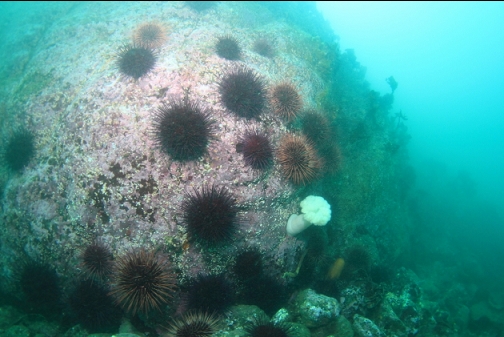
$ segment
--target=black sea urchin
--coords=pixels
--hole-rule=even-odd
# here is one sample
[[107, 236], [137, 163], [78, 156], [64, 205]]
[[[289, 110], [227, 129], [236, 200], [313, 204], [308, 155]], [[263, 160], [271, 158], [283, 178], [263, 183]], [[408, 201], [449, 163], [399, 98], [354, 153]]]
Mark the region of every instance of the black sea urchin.
[[168, 303], [171, 298], [176, 286], [176, 280], [175, 276], [171, 271], [169, 262], [163, 257], [153, 252], [148, 252], [144, 250], [133, 251], [118, 259], [112, 282], [113, 287], [110, 293], [116, 298], [116, 302], [127, 312], [133, 314], [140, 312], [146, 315], [153, 310], [161, 310], [162, 305]]
[[268, 168], [272, 162], [273, 156], [273, 151], [268, 138], [266, 135], [256, 130], [248, 130], [239, 140], [236, 146], [237, 152], [242, 152], [245, 163], [254, 169], [258, 169], [260, 170]]
[[218, 56], [225, 59], [230, 60], [239, 60], [241, 56], [241, 50], [236, 39], [229, 35], [225, 35], [227, 36], [219, 37], [215, 47]]
[[245, 286], [242, 295], [243, 299], [242, 300], [244, 304], [251, 305], [255, 305], [262, 309], [266, 314], [271, 315], [275, 314], [278, 310], [286, 305], [288, 300], [288, 296], [285, 287], [272, 277], [267, 275], [263, 275], [248, 279], [244, 282]]
[[171, 322], [167, 332], [166, 337], [204, 337], [213, 335], [217, 330], [219, 320], [215, 315], [202, 312], [190, 312], [182, 316], [182, 317]]
[[208, 143], [214, 137], [213, 126], [214, 121], [210, 119], [210, 112], [202, 108], [196, 103], [185, 101], [174, 101], [159, 108], [154, 118], [153, 129], [154, 138], [161, 150], [170, 156], [173, 160], [180, 161], [189, 161], [198, 159], [206, 153]]
[[164, 27], [160, 24], [153, 22], [149, 22], [141, 25], [136, 29], [133, 35], [133, 38], [137, 46], [143, 46], [149, 48], [153, 48], [160, 47], [166, 40], [166, 31]]
[[219, 188], [214, 185], [210, 186], [203, 186], [201, 191], [195, 190], [194, 193], [187, 195], [182, 204], [183, 216], [184, 222], [187, 226], [187, 230], [191, 240], [197, 240], [203, 243], [214, 244], [223, 242], [231, 238], [235, 232], [239, 221], [238, 207], [235, 199], [231, 193], [224, 187]]
[[242, 252], [237, 255], [232, 269], [234, 273], [239, 280], [246, 281], [253, 278], [257, 278], [262, 276], [263, 272], [263, 264], [261, 254], [259, 250], [255, 249], [250, 249]]
[[143, 46], [135, 45], [125, 45], [120, 48], [118, 56], [117, 64], [119, 69], [121, 73], [129, 77], [136, 79], [138, 79], [146, 74], [153, 69], [157, 58], [153, 51], [149, 48]]
[[265, 85], [262, 78], [252, 70], [245, 67], [237, 67], [224, 76], [219, 85], [219, 90], [221, 98], [221, 102], [224, 107], [230, 111], [241, 117], [250, 118], [257, 118], [264, 110], [267, 102]]
[[259, 39], [255, 41], [253, 46], [253, 50], [260, 55], [268, 58], [272, 58], [275, 54], [274, 49], [271, 43], [265, 39]]
[[108, 294], [108, 290], [96, 282], [90, 280], [80, 281], [69, 297], [69, 303], [76, 320], [90, 333], [114, 333], [118, 331], [121, 321], [122, 316], [121, 311], [114, 303], [112, 298]]
[[348, 267], [352, 269], [356, 269], [368, 270], [371, 263], [371, 257], [368, 251], [362, 246], [355, 246], [351, 248], [346, 252], [346, 257], [345, 261]]
[[187, 297], [187, 305], [190, 310], [213, 312], [219, 314], [223, 314], [234, 302], [234, 294], [235, 290], [231, 283], [227, 280], [225, 276], [221, 274], [222, 275], [199, 275], [197, 279], [191, 281], [188, 288]]
[[57, 312], [60, 306], [61, 292], [59, 285], [59, 278], [55, 270], [47, 264], [34, 261], [30, 261], [23, 264], [19, 278], [19, 283], [27, 301], [37, 311], [46, 313], [48, 312], [53, 313]]
[[84, 251], [81, 256], [83, 269], [86, 274], [92, 279], [103, 280], [111, 273], [113, 264], [113, 256], [110, 250], [107, 246], [100, 242], [94, 242], [86, 247]]
[[302, 107], [302, 102], [301, 97], [293, 85], [289, 83], [283, 83], [276, 86], [272, 89], [270, 100], [271, 105], [274, 112], [279, 115], [283, 118], [288, 120], [292, 120], [298, 113]]
[[263, 316], [253, 320], [253, 322], [244, 328], [250, 337], [288, 337], [292, 335], [292, 328], [285, 323], [281, 322], [277, 324], [268, 321], [267, 317]]
[[329, 139], [330, 135], [330, 129], [329, 122], [325, 116], [315, 111], [311, 110], [304, 113], [301, 118], [302, 131], [305, 136], [317, 146], [322, 146]]
[[277, 157], [281, 167], [284, 176], [295, 184], [305, 184], [316, 177], [321, 167], [321, 162], [315, 150], [309, 141], [303, 136], [297, 136], [289, 134], [281, 139], [277, 152]]
[[24, 129], [19, 129], [7, 140], [6, 146], [3, 152], [3, 158], [8, 168], [15, 172], [21, 171], [31, 160], [35, 154], [35, 138], [33, 134], [28, 131]]

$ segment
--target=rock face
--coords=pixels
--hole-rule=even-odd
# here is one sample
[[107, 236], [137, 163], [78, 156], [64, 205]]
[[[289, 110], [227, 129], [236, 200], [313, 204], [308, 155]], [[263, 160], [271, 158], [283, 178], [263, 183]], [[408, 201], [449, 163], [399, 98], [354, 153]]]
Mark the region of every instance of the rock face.
[[[57, 24], [42, 22], [50, 27], [39, 42], [24, 77], [18, 79], [24, 89], [8, 98], [7, 110], [17, 107], [29, 112], [29, 124], [11, 112], [6, 120], [7, 125], [14, 128], [21, 124], [36, 135], [37, 155], [20, 176], [12, 178], [5, 191], [1, 216], [7, 228], [0, 239], [16, 254], [7, 258], [10, 264], [23, 254], [35, 259], [43, 254], [58, 263], [71, 259], [70, 264], [78, 265], [78, 252], [96, 237], [107, 243], [117, 256], [131, 249], [165, 247], [184, 274], [191, 277], [203, 270], [200, 257], [206, 253], [187, 237], [181, 206], [187, 194], [212, 185], [226, 188], [241, 207], [240, 225], [231, 239], [239, 246], [222, 244], [212, 257], [221, 267], [240, 247], [260, 244], [274, 256], [273, 250], [283, 238], [288, 215], [296, 212], [300, 201], [293, 193], [297, 188], [283, 174], [275, 159], [266, 170], [253, 169], [244, 159], [238, 145], [247, 130], [256, 130], [266, 135], [273, 149], [284, 135], [300, 131], [290, 129], [288, 122], [268, 108], [269, 90], [279, 83], [291, 83], [303, 103], [302, 109], [320, 109], [319, 95], [325, 84], [306, 50], [309, 35], [277, 20], [266, 8], [221, 3], [199, 13], [185, 4], [168, 2], [151, 6], [128, 4], [118, 6], [102, 3], [95, 9], [98, 17], [77, 14], [89, 10], [85, 4], [77, 8], [66, 8]], [[154, 131], [156, 115], [162, 105], [188, 99], [207, 111], [212, 122], [212, 135], [202, 156], [186, 161], [180, 161], [163, 152], [157, 143]], [[132, 44], [133, 33], [146, 18], [162, 26], [164, 44], [155, 48], [156, 63], [147, 73], [134, 80], [122, 72], [118, 60], [125, 44]], [[221, 81], [237, 68], [250, 70], [264, 86], [260, 114], [250, 118], [240, 117], [222, 103]], [[241, 51], [239, 60], [231, 61], [217, 55], [215, 46], [219, 38], [231, 32]], [[275, 55], [272, 60], [257, 53], [251, 48], [259, 35], [275, 40]], [[240, 24], [251, 13], [261, 13], [253, 26]], [[291, 53], [293, 47], [299, 51], [298, 57]], [[292, 249], [300, 244], [293, 242]]]
[[[351, 233], [359, 220], [356, 216], [376, 207], [370, 200], [395, 192], [396, 161], [383, 145], [388, 128], [395, 129], [387, 116], [390, 105], [380, 105], [379, 95], [370, 91], [364, 79], [364, 70], [351, 53], [341, 53], [333, 33], [325, 27], [320, 15], [317, 25], [293, 23], [277, 19], [278, 9], [265, 4], [219, 3], [201, 11], [192, 9], [189, 4], [166, 2], [146, 6], [130, 2], [119, 6], [107, 3], [97, 4], [88, 17], [88, 4], [60, 7], [32, 28], [44, 35], [35, 44], [12, 45], [8, 48], [36, 48], [27, 52], [31, 57], [23, 72], [5, 78], [11, 90], [0, 93], [4, 99], [0, 111], [6, 116], [4, 125], [13, 129], [22, 126], [36, 135], [36, 156], [19, 176], [8, 176], [0, 167], [0, 188], [4, 190], [1, 213], [5, 229], [1, 237], [7, 265], [13, 266], [20, 257], [38, 258], [42, 256], [54, 263], [58, 272], [67, 269], [64, 264], [78, 265], [79, 252], [97, 237], [108, 245], [116, 256], [133, 249], [163, 247], [185, 277], [193, 277], [201, 271], [220, 271], [241, 248], [258, 245], [267, 253], [268, 264], [280, 274], [295, 271], [303, 241], [293, 240], [283, 245], [288, 215], [298, 212], [299, 201], [309, 194], [324, 195], [331, 205], [346, 205], [336, 210], [342, 233]], [[206, 250], [188, 237], [181, 206], [186, 195], [209, 185], [225, 187], [236, 200], [241, 210], [239, 226], [230, 241], [212, 252], [211, 263], [201, 263]], [[159, 107], [180, 100], [195, 102], [209, 113], [213, 134], [202, 157], [187, 161], [176, 160], [160, 149], [153, 129]], [[286, 136], [314, 139], [310, 151], [318, 160], [307, 180], [292, 181], [276, 157], [266, 170], [253, 169], [245, 160], [241, 142], [246, 131], [252, 129], [266, 135], [275, 150]], [[264, 106], [258, 115], [248, 118], [236, 114], [222, 102], [223, 79], [238, 68], [250, 70], [264, 85]], [[124, 66], [119, 60], [146, 17], [162, 26], [162, 39], [154, 51], [155, 65], [137, 79], [120, 72]], [[281, 98], [285, 109], [294, 104], [296, 116], [286, 119], [276, 113], [269, 102], [272, 90], [279, 85], [288, 85], [296, 94]], [[217, 41], [231, 32], [241, 51], [239, 61], [220, 58], [216, 51]], [[389, 209], [380, 204], [379, 210], [396, 214], [385, 222], [405, 223], [397, 212], [398, 203], [388, 203]], [[268, 58], [256, 52], [253, 45], [260, 38], [275, 50]], [[305, 112], [320, 114], [317, 125], [300, 125]], [[323, 137], [316, 138], [309, 129], [325, 129]], [[387, 162], [387, 169], [379, 170], [373, 162]], [[301, 13], [307, 4], [292, 4]], [[314, 26], [321, 34], [311, 35]], [[374, 217], [387, 218], [374, 212]]]
[[336, 320], [340, 313], [340, 305], [336, 299], [319, 294], [309, 288], [300, 292], [295, 299], [295, 308], [294, 314], [297, 318], [297, 321], [305, 325], [310, 328], [320, 327], [328, 324]]

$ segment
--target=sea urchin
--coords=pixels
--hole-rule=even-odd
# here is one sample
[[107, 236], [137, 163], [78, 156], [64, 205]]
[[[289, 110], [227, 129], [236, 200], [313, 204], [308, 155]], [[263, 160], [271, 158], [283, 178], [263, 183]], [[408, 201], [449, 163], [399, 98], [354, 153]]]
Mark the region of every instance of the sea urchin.
[[146, 315], [153, 310], [161, 310], [161, 306], [169, 302], [176, 286], [176, 280], [175, 276], [171, 271], [169, 262], [163, 257], [156, 253], [143, 250], [129, 252], [118, 260], [112, 283], [113, 287], [110, 294], [116, 298], [116, 302], [127, 312], [133, 314], [140, 312]]
[[121, 322], [121, 310], [114, 304], [113, 299], [109, 296], [106, 288], [91, 280], [84, 280], [78, 284], [69, 297], [69, 303], [76, 320], [90, 333], [102, 333], [106, 332], [113, 333], [118, 330]]
[[326, 117], [322, 114], [312, 110], [308, 110], [310, 111], [305, 112], [301, 118], [302, 131], [305, 136], [311, 141], [315, 144], [319, 146], [324, 145], [329, 138], [331, 133], [330, 128], [329, 122]]
[[272, 45], [268, 40], [264, 39], [259, 39], [255, 41], [253, 46], [253, 50], [260, 55], [268, 58], [272, 58], [273, 57], [275, 53], [274, 49]]
[[277, 152], [277, 157], [281, 167], [281, 169], [285, 177], [297, 185], [301, 184], [305, 184], [316, 177], [321, 167], [321, 162], [315, 150], [309, 141], [303, 136], [299, 136], [288, 134], [281, 139]]
[[3, 152], [3, 159], [8, 167], [15, 172], [20, 172], [31, 160], [35, 153], [35, 148], [34, 135], [30, 132], [24, 129], [20, 129], [15, 132], [7, 142], [5, 148]]
[[216, 45], [216, 51], [219, 57], [229, 60], [239, 60], [241, 55], [241, 50], [236, 39], [229, 35], [218, 38]]
[[236, 256], [233, 267], [233, 271], [237, 278], [244, 281], [254, 278], [261, 277], [263, 273], [263, 266], [262, 257], [260, 251], [256, 249], [250, 249], [241, 252]]
[[210, 186], [203, 186], [201, 191], [195, 190], [193, 194], [188, 194], [182, 204], [183, 216], [184, 221], [187, 226], [187, 230], [191, 239], [198, 240], [205, 243], [214, 244], [222, 242], [232, 237], [239, 222], [238, 206], [236, 205], [236, 201], [232, 194], [224, 187], [219, 188], [214, 185]]
[[149, 48], [153, 48], [160, 47], [166, 40], [166, 32], [165, 28], [161, 25], [157, 23], [153, 22], [149, 22], [141, 25], [136, 29], [133, 35], [133, 39], [137, 45], [142, 46]]
[[125, 45], [120, 48], [118, 56], [117, 65], [121, 73], [136, 80], [143, 76], [153, 69], [156, 62], [156, 56], [150, 48], [142, 46], [136, 45]]
[[282, 83], [273, 87], [271, 94], [270, 101], [273, 111], [281, 117], [290, 121], [296, 116], [302, 107], [302, 102], [301, 97], [293, 85], [289, 83]]
[[187, 101], [174, 101], [169, 104], [165, 104], [159, 108], [154, 118], [153, 129], [154, 138], [159, 147], [174, 160], [179, 161], [188, 161], [198, 159], [206, 152], [209, 141], [214, 137], [213, 126], [214, 121], [210, 119], [210, 113], [195, 103]]
[[210, 336], [217, 331], [217, 327], [219, 320], [215, 315], [197, 311], [199, 312], [190, 312], [183, 315], [182, 317], [171, 322], [167, 332], [166, 337], [201, 337]]
[[252, 323], [246, 326], [246, 331], [250, 337], [266, 337], [264, 336], [273, 337], [287, 337], [292, 335], [292, 328], [285, 323], [281, 322], [276, 324], [268, 321], [267, 317], [262, 316], [259, 318], [254, 319]]
[[82, 265], [85, 272], [91, 279], [103, 280], [110, 274], [112, 270], [113, 260], [113, 256], [110, 250], [107, 246], [102, 243], [97, 241], [87, 246], [82, 255]]
[[22, 263], [19, 281], [21, 289], [25, 296], [25, 300], [38, 311], [54, 313], [59, 311], [61, 295], [61, 291], [59, 285], [59, 278], [54, 268], [47, 264], [35, 261], [29, 261]]
[[241, 117], [249, 118], [257, 118], [265, 108], [267, 102], [265, 85], [262, 78], [252, 70], [245, 67], [237, 67], [224, 76], [219, 85], [219, 90], [221, 98], [221, 102], [224, 107], [230, 111]]
[[245, 163], [255, 169], [265, 169], [272, 163], [273, 155], [273, 151], [268, 138], [266, 135], [256, 130], [248, 130], [239, 140], [236, 146], [237, 152], [242, 152]]
[[188, 288], [187, 297], [187, 306], [189, 310], [193, 310], [209, 312], [213, 312], [219, 314], [223, 314], [234, 303], [235, 295], [235, 290], [233, 286], [222, 273], [218, 275], [200, 275], [195, 279], [191, 280]]

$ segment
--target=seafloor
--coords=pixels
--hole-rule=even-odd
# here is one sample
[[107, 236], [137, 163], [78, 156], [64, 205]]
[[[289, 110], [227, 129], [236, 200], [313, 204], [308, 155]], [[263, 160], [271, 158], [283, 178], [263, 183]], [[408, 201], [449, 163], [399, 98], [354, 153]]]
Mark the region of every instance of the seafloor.
[[[406, 151], [408, 137], [403, 120], [391, 112], [394, 94], [378, 95], [365, 82], [365, 68], [358, 63], [352, 51], [340, 51], [336, 40], [312, 4], [240, 3], [217, 2], [207, 9], [197, 10], [183, 2], [100, 3], [35, 3], [19, 18], [17, 5], [4, 5], [2, 29], [0, 113], [2, 139], [6, 140], [18, 128], [29, 130], [35, 137], [36, 155], [20, 173], [11, 172], [6, 165], [1, 166], [0, 289], [5, 300], [0, 302], [0, 336], [86, 336], [87, 332], [72, 315], [46, 317], [28, 304], [19, 283], [22, 266], [34, 261], [50, 265], [59, 277], [63, 304], [82, 275], [82, 255], [87, 246], [99, 241], [108, 247], [116, 258], [140, 249], [159, 252], [172, 263], [180, 293], [154, 317], [124, 313], [120, 332], [143, 336], [167, 333], [161, 328], [184, 311], [184, 292], [199, 275], [223, 275], [236, 290], [237, 298], [223, 314], [218, 336], [244, 336], [251, 333], [245, 326], [254, 322], [263, 310], [278, 323], [293, 325], [288, 333], [306, 336], [473, 336], [467, 329], [469, 313], [460, 313], [460, 304], [447, 308], [425, 295], [420, 278], [408, 266], [413, 220], [409, 212], [408, 195], [414, 179]], [[319, 111], [329, 121], [332, 152], [314, 181], [295, 185], [285, 177], [277, 159], [267, 171], [257, 171], [246, 165], [236, 146], [245, 130], [258, 129], [267, 134], [275, 149], [285, 134], [302, 134], [300, 120], [286, 121], [268, 108], [257, 118], [245, 119], [227, 111], [220, 101], [219, 84], [225, 74], [239, 65], [246, 66], [261, 75], [269, 91], [277, 84], [288, 82], [297, 87], [305, 110]], [[162, 103], [187, 98], [211, 110], [216, 135], [201, 158], [188, 162], [173, 161], [157, 145], [153, 137], [153, 117]], [[232, 193], [240, 209], [238, 229], [226, 242], [210, 246], [189, 238], [183, 215], [182, 203], [189, 193], [208, 185], [222, 186]], [[155, 22], [166, 27], [166, 41], [154, 50], [158, 58], [154, 68], [136, 81], [121, 73], [117, 63], [121, 46], [132, 43], [133, 32], [144, 22]], [[285, 227], [290, 214], [299, 212], [299, 202], [310, 194], [324, 197], [332, 207], [332, 218], [328, 224], [295, 237], [286, 235]], [[248, 300], [243, 284], [237, 284], [231, 267], [240, 251], [259, 250], [270, 287], [256, 288], [254, 300]], [[214, 48], [219, 37], [232, 35], [242, 48], [241, 60], [231, 61], [218, 56]], [[258, 38], [273, 42], [274, 57], [260, 56], [252, 47]], [[339, 258], [347, 262], [342, 270], [336, 271]], [[286, 296], [275, 298], [277, 289]]]

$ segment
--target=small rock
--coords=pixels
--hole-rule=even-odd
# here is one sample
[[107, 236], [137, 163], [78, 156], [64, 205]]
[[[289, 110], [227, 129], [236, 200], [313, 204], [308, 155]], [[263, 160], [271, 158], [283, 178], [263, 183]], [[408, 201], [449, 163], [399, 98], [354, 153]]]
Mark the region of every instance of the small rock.
[[383, 337], [384, 335], [382, 332], [374, 322], [367, 318], [356, 314], [354, 317], [353, 327], [354, 331], [358, 337]]
[[335, 320], [340, 315], [340, 307], [338, 301], [335, 299], [324, 295], [318, 294], [314, 291], [310, 289], [306, 289], [298, 294], [295, 301], [295, 311], [298, 317], [298, 321], [310, 328], [324, 326]]
[[287, 309], [283, 308], [281, 308], [281, 309], [277, 311], [277, 313], [273, 316], [271, 321], [276, 324], [283, 322], [287, 322], [291, 321], [292, 318], [290, 314]]
[[336, 322], [336, 331], [334, 334], [335, 337], [352, 337], [355, 335], [354, 334], [351, 323], [343, 316], [339, 316]]
[[236, 305], [231, 308], [226, 316], [226, 324], [231, 330], [244, 328], [256, 320], [267, 316], [261, 309], [256, 306], [252, 305]]
[[352, 324], [341, 314], [336, 320], [336, 321], [331, 323], [327, 325], [316, 329], [312, 329], [311, 334], [312, 337], [354, 337], [354, 333], [353, 331]]
[[289, 335], [295, 336], [298, 337], [310, 337], [311, 335], [310, 331], [305, 325], [297, 323], [286, 323], [289, 328]]
[[401, 309], [399, 303], [400, 299], [392, 293], [387, 293], [378, 310], [378, 319], [377, 323], [381, 326], [386, 328], [387, 330], [397, 334], [405, 334], [407, 329], [403, 322], [401, 320], [396, 313], [395, 308]]

